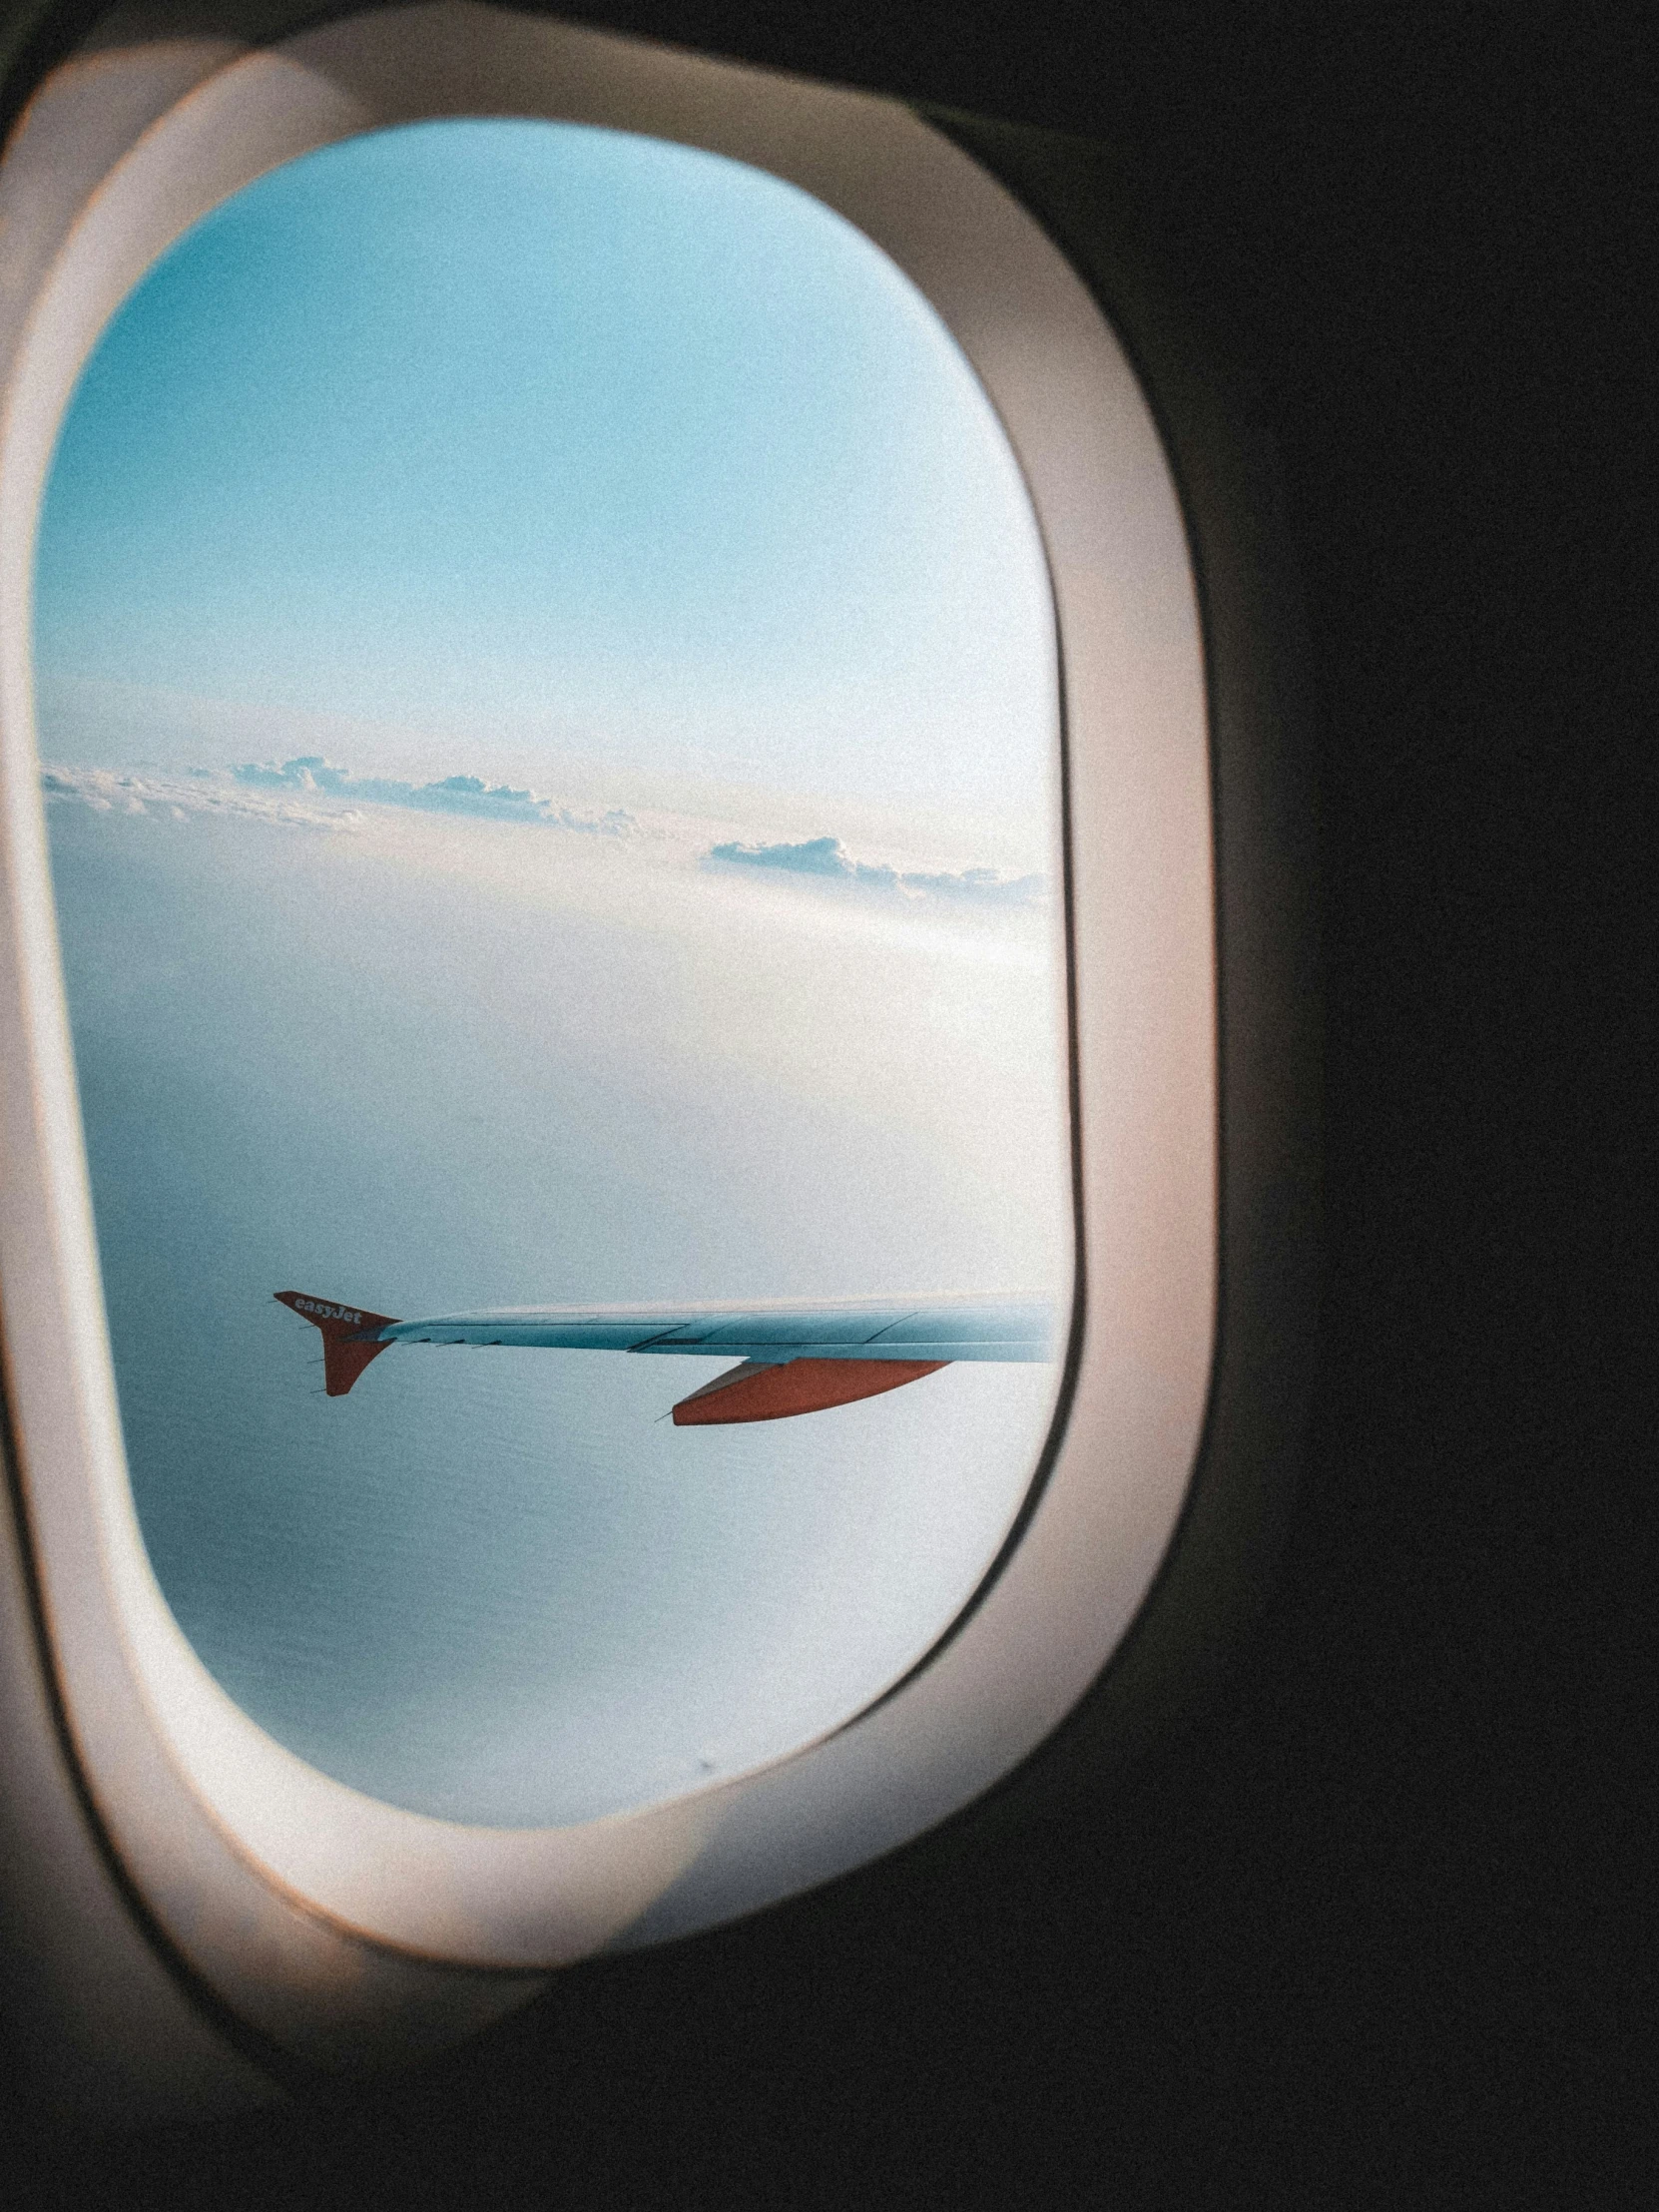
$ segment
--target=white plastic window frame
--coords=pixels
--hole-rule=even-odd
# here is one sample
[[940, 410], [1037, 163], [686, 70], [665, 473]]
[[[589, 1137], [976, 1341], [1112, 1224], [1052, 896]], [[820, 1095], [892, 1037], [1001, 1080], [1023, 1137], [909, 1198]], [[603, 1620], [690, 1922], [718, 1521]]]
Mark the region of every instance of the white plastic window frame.
[[[0, 170], [5, 278], [0, 297], [0, 1315], [21, 1487], [62, 1704], [88, 1792], [132, 1878], [175, 1941], [213, 1977], [331, 1978], [287, 1955], [248, 1905], [249, 1881], [285, 1907], [282, 1923], [448, 1966], [531, 1971], [712, 1927], [834, 1877], [922, 1833], [997, 1783], [1057, 1726], [1107, 1665], [1143, 1603], [1178, 1524], [1201, 1436], [1214, 1353], [1217, 1280], [1217, 1050], [1210, 757], [1199, 606], [1177, 492], [1150, 410], [1117, 339], [1071, 267], [1011, 196], [968, 156], [899, 104], [456, 0], [338, 20], [267, 48], [193, 37], [113, 47], [66, 64], [37, 93]], [[175, 1623], [146, 1560], [125, 1466], [56, 934], [32, 708], [30, 591], [38, 513], [55, 436], [78, 374], [109, 318], [155, 259], [195, 221], [276, 165], [366, 131], [434, 117], [541, 117], [646, 134], [744, 161], [801, 187], [860, 228], [928, 297], [978, 375], [1022, 466], [1050, 566], [1063, 697], [1078, 1276], [1068, 1377], [1046, 1478], [1001, 1569], [927, 1664], [850, 1723], [762, 1769], [665, 1804], [566, 1829], [496, 1831], [430, 1819], [369, 1799], [310, 1768], [260, 1730], [214, 1682]]]

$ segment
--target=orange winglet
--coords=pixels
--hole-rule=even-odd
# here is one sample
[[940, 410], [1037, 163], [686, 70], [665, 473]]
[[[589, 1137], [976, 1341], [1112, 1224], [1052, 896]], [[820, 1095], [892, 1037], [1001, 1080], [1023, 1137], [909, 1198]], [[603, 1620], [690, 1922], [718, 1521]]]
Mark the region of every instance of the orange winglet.
[[716, 1425], [789, 1417], [873, 1396], [925, 1376], [950, 1363], [819, 1359], [802, 1359], [778, 1364], [746, 1363], [704, 1385], [672, 1407], [674, 1425]]
[[316, 1328], [323, 1339], [325, 1395], [345, 1395], [366, 1367], [390, 1345], [364, 1339], [367, 1332], [394, 1324], [395, 1318], [305, 1295], [286, 1291], [274, 1294], [275, 1298]]

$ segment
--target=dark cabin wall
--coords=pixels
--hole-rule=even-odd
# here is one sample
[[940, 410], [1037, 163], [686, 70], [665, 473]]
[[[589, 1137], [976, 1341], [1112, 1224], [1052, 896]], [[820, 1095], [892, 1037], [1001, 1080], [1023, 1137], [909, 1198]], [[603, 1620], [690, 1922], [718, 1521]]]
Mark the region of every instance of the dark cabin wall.
[[547, 2000], [411, 2083], [350, 2105], [99, 2152], [51, 2142], [12, 2115], [13, 2202], [35, 2205], [1624, 2205], [1653, 2149], [1639, 2031], [1654, 2010], [1653, 1298], [1643, 1214], [1652, 1206], [1655, 930], [1654, 411], [1645, 327], [1656, 222], [1653, 40], [1640, 10], [1000, 5], [984, 9], [613, 0], [576, 18], [1108, 142], [1216, 343], [1236, 357], [1278, 448], [1308, 605], [1325, 843], [1326, 1317], [1313, 1438], [1283, 1573], [1266, 1619], [1207, 1703], [1145, 1757], [1107, 1811], [979, 1838], [970, 1825], [743, 1927], [569, 1976]]

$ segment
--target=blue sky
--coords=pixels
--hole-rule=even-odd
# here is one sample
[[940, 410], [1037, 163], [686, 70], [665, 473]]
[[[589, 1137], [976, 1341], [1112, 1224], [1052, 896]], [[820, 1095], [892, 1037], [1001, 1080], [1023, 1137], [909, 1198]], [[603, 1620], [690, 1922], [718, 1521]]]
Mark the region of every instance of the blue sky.
[[577, 127], [483, 121], [416, 126], [357, 139], [289, 165], [248, 189], [188, 234], [140, 284], [101, 341], [67, 416], [43, 517], [36, 596], [41, 671], [300, 714], [350, 716], [431, 736], [433, 772], [470, 768], [451, 741], [520, 738], [650, 774], [705, 773], [778, 788], [949, 803], [1044, 822], [1055, 709], [1049, 609], [1039, 547], [1017, 467], [981, 389], [932, 310], [867, 239], [808, 196], [759, 172], [690, 149]]

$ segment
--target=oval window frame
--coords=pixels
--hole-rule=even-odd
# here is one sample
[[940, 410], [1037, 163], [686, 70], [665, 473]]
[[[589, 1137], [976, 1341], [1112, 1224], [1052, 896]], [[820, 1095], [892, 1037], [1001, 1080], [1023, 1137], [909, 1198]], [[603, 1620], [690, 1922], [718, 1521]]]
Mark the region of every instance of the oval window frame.
[[[430, 1962], [522, 1973], [707, 1929], [850, 1870], [932, 1827], [1003, 1779], [1066, 1717], [1112, 1658], [1152, 1585], [1181, 1515], [1204, 1424], [1215, 1345], [1218, 1085], [1210, 750], [1203, 643], [1191, 551], [1167, 454], [1125, 351], [1072, 267], [1009, 193], [963, 151], [899, 104], [454, 0], [341, 19], [265, 49], [186, 39], [90, 55], [50, 80], [9, 153], [0, 188], [24, 216], [0, 340], [8, 355], [0, 488], [0, 703], [7, 909], [1, 1022], [12, 1035], [0, 1130], [9, 1172], [0, 1246], [9, 1393], [43, 1612], [79, 1765], [116, 1848], [174, 1941], [217, 1983], [255, 1971], [226, 1869], [286, 1907], [276, 1919]], [[807, 190], [864, 231], [928, 296], [979, 376], [1019, 458], [1048, 555], [1061, 646], [1080, 1259], [1068, 1378], [1049, 1474], [981, 1600], [913, 1673], [848, 1724], [755, 1773], [579, 1829], [496, 1832], [406, 1814], [331, 1782], [267, 1738], [214, 1683], [172, 1620], [146, 1561], [125, 1473], [51, 902], [30, 694], [30, 585], [35, 524], [56, 428], [86, 353], [141, 274], [188, 225], [273, 166], [365, 130], [462, 113], [541, 117], [646, 133], [748, 162]], [[56, 137], [50, 190], [39, 178], [44, 130]]]

